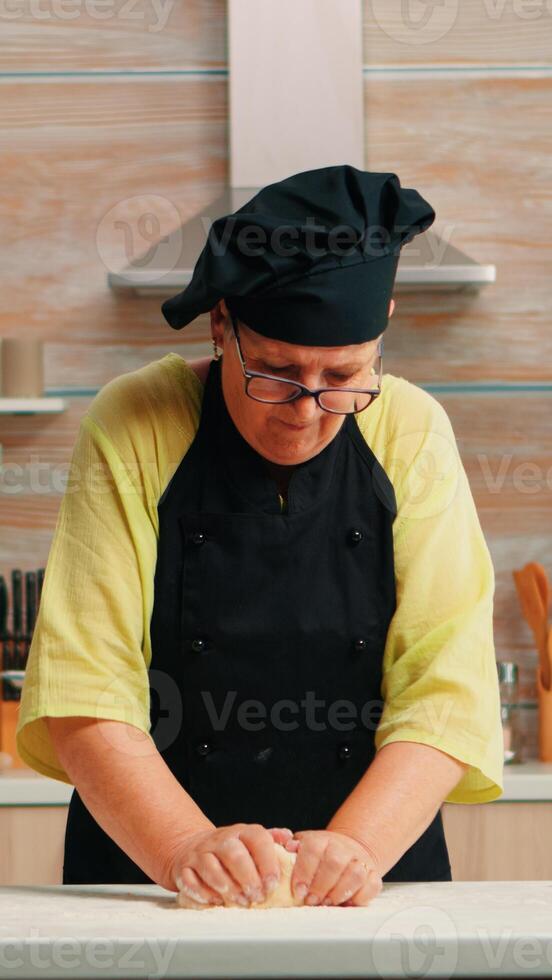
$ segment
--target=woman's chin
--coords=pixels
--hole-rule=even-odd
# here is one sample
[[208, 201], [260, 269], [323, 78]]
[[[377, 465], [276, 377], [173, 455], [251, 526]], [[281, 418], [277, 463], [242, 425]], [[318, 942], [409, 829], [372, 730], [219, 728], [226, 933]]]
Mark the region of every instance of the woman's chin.
[[318, 452], [316, 445], [312, 445], [312, 440], [303, 440], [289, 439], [285, 445], [276, 446], [273, 439], [269, 447], [262, 454], [271, 462], [276, 465], [285, 466], [295, 466], [308, 460]]

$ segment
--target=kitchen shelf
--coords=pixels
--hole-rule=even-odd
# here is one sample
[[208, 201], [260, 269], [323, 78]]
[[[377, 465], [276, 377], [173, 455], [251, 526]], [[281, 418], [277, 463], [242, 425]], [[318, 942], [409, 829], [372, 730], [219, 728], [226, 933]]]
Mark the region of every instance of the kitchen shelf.
[[4, 398], [0, 397], [0, 414], [22, 415], [35, 414], [50, 414], [59, 413], [65, 411], [67, 407], [67, 403], [63, 398], [55, 397], [24, 398], [20, 397], [14, 398]]

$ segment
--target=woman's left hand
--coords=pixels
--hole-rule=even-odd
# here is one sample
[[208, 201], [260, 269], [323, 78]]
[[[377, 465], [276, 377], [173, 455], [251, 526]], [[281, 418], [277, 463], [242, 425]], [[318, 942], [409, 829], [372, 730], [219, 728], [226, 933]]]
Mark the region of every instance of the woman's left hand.
[[[292, 893], [299, 898], [304, 898], [305, 904], [366, 906], [382, 890], [382, 881], [373, 856], [366, 847], [345, 833], [327, 830], [298, 831], [285, 844], [287, 850], [295, 851], [297, 855], [291, 881]], [[309, 898], [315, 896], [316, 902]]]

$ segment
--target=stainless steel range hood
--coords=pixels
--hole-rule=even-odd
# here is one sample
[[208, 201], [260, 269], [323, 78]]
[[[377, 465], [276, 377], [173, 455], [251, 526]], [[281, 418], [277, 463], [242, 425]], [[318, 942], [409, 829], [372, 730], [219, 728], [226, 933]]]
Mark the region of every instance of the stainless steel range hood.
[[[121, 271], [107, 274], [111, 289], [131, 290], [140, 295], [172, 296], [189, 282], [213, 220], [238, 209], [265, 185], [305, 169], [347, 163], [365, 170], [363, 63], [362, 44], [362, 0], [347, 0], [347, 4], [325, 0], [228, 0], [230, 135], [230, 184], [212, 204], [180, 227]], [[447, 291], [476, 291], [496, 278], [496, 266], [479, 264], [453, 245], [449, 236], [430, 229], [402, 248], [395, 284], [395, 292], [430, 290]], [[170, 269], [159, 260], [161, 255], [171, 256]], [[418, 186], [419, 192], [431, 199], [431, 193]], [[400, 173], [402, 184], [409, 184]]]

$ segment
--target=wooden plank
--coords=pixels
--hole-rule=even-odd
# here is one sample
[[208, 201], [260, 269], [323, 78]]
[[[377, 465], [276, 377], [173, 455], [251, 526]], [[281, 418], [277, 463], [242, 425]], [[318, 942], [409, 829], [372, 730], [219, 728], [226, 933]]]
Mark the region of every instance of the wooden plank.
[[529, 2], [525, 0], [461, 0], [457, 2], [422, 4], [403, 3], [399, 0], [364, 0], [364, 61], [367, 66], [437, 66], [441, 65], [466, 66], [512, 66], [549, 65], [552, 42], [552, 19], [548, 0]]
[[224, 0], [131, 0], [115, 0], [97, 5], [91, 0], [76, 0], [72, 4], [53, 3], [27, 4], [14, 2], [5, 4], [1, 16], [3, 43], [0, 56], [0, 70], [24, 71], [189, 70], [214, 70], [226, 67], [226, 13]]
[[[224, 0], [170, 0], [156, 4], [145, 0], [113, 0], [97, 17], [93, 3], [81, 1], [68, 6], [40, 4], [40, 14], [34, 14], [29, 4], [11, 2], [2, 14], [2, 35], [5, 40], [0, 57], [0, 70], [25, 71], [208, 69], [227, 69], [226, 5]], [[398, 0], [363, 0], [363, 58], [366, 66], [521, 66], [550, 64], [551, 19], [546, 0], [504, 2], [500, 0], [464, 0], [457, 4], [435, 4], [408, 19], [408, 5], [401, 5]]]
[[215, 78], [194, 79], [110, 80], [96, 81], [3, 83], [0, 122], [4, 134], [0, 162], [5, 171], [19, 174], [3, 200], [5, 236], [0, 281], [4, 299], [0, 320], [0, 334], [8, 336], [12, 331], [40, 333], [59, 342], [99, 343], [159, 341], [162, 324], [169, 342], [171, 331], [159, 312], [160, 300], [125, 299], [107, 288], [107, 270], [117, 271], [219, 195], [227, 179], [226, 119], [227, 111], [226, 83]]
[[[366, 166], [375, 170], [398, 172], [403, 186], [414, 187], [433, 205], [437, 216], [432, 229], [477, 260], [497, 265], [497, 281], [476, 295], [423, 293], [398, 296], [386, 340], [386, 367], [394, 373], [404, 371], [411, 380], [438, 381], [489, 380], [551, 380], [552, 334], [548, 326], [552, 295], [552, 280], [549, 274], [552, 219], [546, 208], [552, 126], [552, 78], [481, 78], [476, 80], [459, 76], [452, 79], [371, 78], [366, 81]], [[497, 113], [497, 106], [507, 106], [507, 112]]]

